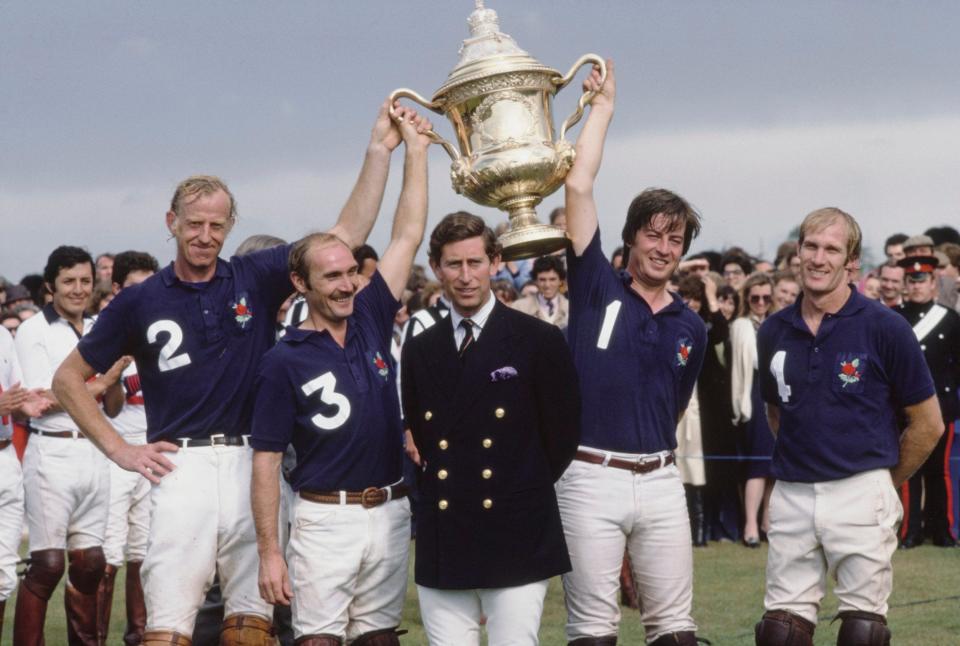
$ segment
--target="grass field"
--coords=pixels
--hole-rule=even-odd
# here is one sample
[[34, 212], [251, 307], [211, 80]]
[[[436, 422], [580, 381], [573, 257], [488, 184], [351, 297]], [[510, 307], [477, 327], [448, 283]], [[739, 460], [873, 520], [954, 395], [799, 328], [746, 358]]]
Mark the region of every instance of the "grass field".
[[[898, 551], [894, 558], [895, 583], [889, 619], [896, 646], [960, 646], [960, 549], [946, 549], [924, 546], [908, 551]], [[711, 543], [710, 547], [695, 550], [695, 580], [694, 617], [700, 627], [699, 634], [717, 646], [753, 645], [753, 624], [762, 613], [763, 579], [766, 549], [748, 550], [738, 545]], [[561, 583], [556, 579], [551, 584], [542, 621], [541, 643], [547, 646], [565, 645], [563, 630], [565, 616]], [[405, 646], [426, 645], [411, 577], [403, 626], [409, 633], [400, 640]], [[66, 644], [62, 587], [51, 601], [47, 621], [47, 644], [54, 646]], [[836, 610], [836, 601], [829, 595], [821, 611], [815, 641], [816, 646], [834, 645], [839, 624], [829, 624]], [[626, 609], [618, 642], [627, 646], [643, 644], [643, 631], [636, 612]], [[114, 605], [109, 644], [120, 644], [124, 613], [121, 583]], [[14, 598], [8, 601], [2, 645], [12, 644]], [[122, 571], [117, 580], [123, 582]]]

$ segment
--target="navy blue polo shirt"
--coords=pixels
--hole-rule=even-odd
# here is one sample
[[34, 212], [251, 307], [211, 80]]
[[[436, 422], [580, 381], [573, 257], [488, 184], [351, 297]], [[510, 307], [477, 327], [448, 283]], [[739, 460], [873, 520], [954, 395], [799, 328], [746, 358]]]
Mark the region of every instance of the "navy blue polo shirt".
[[259, 451], [283, 452], [291, 442], [297, 454], [297, 464], [290, 474], [290, 483], [294, 490], [332, 491], [336, 490], [359, 491], [371, 486], [384, 486], [399, 481], [402, 475], [403, 437], [395, 373], [389, 353], [394, 317], [400, 306], [377, 271], [369, 284], [356, 296], [353, 315], [348, 319], [345, 346], [341, 347], [327, 331], [312, 331], [289, 327], [279, 343], [264, 356], [256, 381], [251, 445]]
[[801, 316], [802, 295], [795, 303], [765, 320], [758, 333], [758, 364], [763, 399], [780, 408], [779, 430], [773, 456], [772, 475], [777, 479], [799, 482], [818, 482], [840, 479], [869, 470], [894, 467], [899, 457], [899, 432], [896, 413], [904, 407], [919, 403], [934, 395], [934, 383], [911, 326], [894, 310], [863, 296], [851, 287], [851, 296], [837, 313], [825, 315], [814, 337]]
[[275, 343], [275, 322], [280, 305], [293, 291], [287, 267], [289, 244], [226, 260], [218, 259], [213, 279], [199, 284], [178, 280], [172, 264], [140, 284], [123, 289], [100, 314], [91, 332], [77, 345], [81, 355], [97, 372], [105, 373], [120, 356], [133, 354], [138, 367], [145, 402], [149, 441], [201, 438], [220, 433], [232, 436], [248, 433], [252, 409], [251, 389], [261, 356]]
[[568, 251], [568, 279], [570, 306], [568, 338], [579, 377], [583, 402], [581, 444], [597, 449], [631, 453], [651, 453], [676, 448], [676, 423], [688, 404], [705, 355], [706, 331], [703, 321], [675, 295], [671, 304], [654, 314], [645, 300], [631, 288], [632, 278], [628, 273], [614, 270], [602, 252], [598, 232], [580, 257]]

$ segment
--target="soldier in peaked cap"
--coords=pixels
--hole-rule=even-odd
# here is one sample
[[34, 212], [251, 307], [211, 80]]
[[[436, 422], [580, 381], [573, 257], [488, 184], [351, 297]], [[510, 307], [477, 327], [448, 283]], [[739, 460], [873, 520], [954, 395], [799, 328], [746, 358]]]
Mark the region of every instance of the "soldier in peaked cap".
[[935, 272], [939, 262], [934, 255], [905, 257], [897, 264], [905, 270], [906, 286], [905, 300], [896, 309], [912, 326], [933, 378], [944, 422], [947, 429], [922, 467], [903, 485], [901, 493], [905, 514], [905, 520], [901, 529], [901, 548], [911, 548], [922, 544], [927, 537], [940, 547], [955, 547], [956, 541], [950, 530], [952, 523], [952, 488], [949, 473], [949, 454], [954, 435], [954, 422], [960, 414], [960, 405], [957, 398], [957, 388], [960, 381], [960, 314], [936, 302], [937, 284]]

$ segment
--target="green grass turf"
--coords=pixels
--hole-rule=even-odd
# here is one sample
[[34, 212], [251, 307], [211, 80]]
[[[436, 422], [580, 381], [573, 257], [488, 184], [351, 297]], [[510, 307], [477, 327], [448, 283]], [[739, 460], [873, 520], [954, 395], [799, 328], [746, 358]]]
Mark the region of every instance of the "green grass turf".
[[[895, 579], [889, 619], [896, 646], [960, 646], [960, 549], [946, 549], [923, 546], [909, 551], [898, 551], [894, 557]], [[762, 613], [763, 584], [766, 548], [750, 550], [737, 545], [712, 543], [709, 547], [695, 550], [694, 617], [700, 627], [699, 634], [717, 646], [753, 645], [753, 624]], [[562, 591], [559, 579], [551, 581], [541, 626], [541, 643], [550, 646], [565, 644], [563, 629], [565, 614]], [[405, 646], [426, 645], [413, 584], [411, 563], [411, 575], [402, 627], [410, 632], [400, 640]], [[67, 644], [61, 586], [52, 599], [48, 612], [46, 638], [50, 646]], [[830, 621], [836, 611], [836, 600], [829, 594], [821, 610], [815, 641], [816, 646], [833, 646], [839, 622], [831, 625]], [[624, 609], [619, 643], [625, 645], [643, 644], [643, 632], [637, 611]], [[120, 583], [114, 601], [109, 644], [120, 644], [124, 618], [122, 584], [124, 573], [120, 571], [117, 578]], [[2, 645], [11, 644], [15, 597], [7, 605]]]

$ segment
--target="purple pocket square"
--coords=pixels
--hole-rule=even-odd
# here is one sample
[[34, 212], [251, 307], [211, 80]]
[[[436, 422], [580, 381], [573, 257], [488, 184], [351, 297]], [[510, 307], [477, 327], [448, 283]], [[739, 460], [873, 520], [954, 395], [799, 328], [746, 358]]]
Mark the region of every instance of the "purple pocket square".
[[516, 378], [518, 374], [517, 370], [511, 366], [505, 366], [491, 372], [490, 376], [491, 382], [505, 381], [511, 379]]

